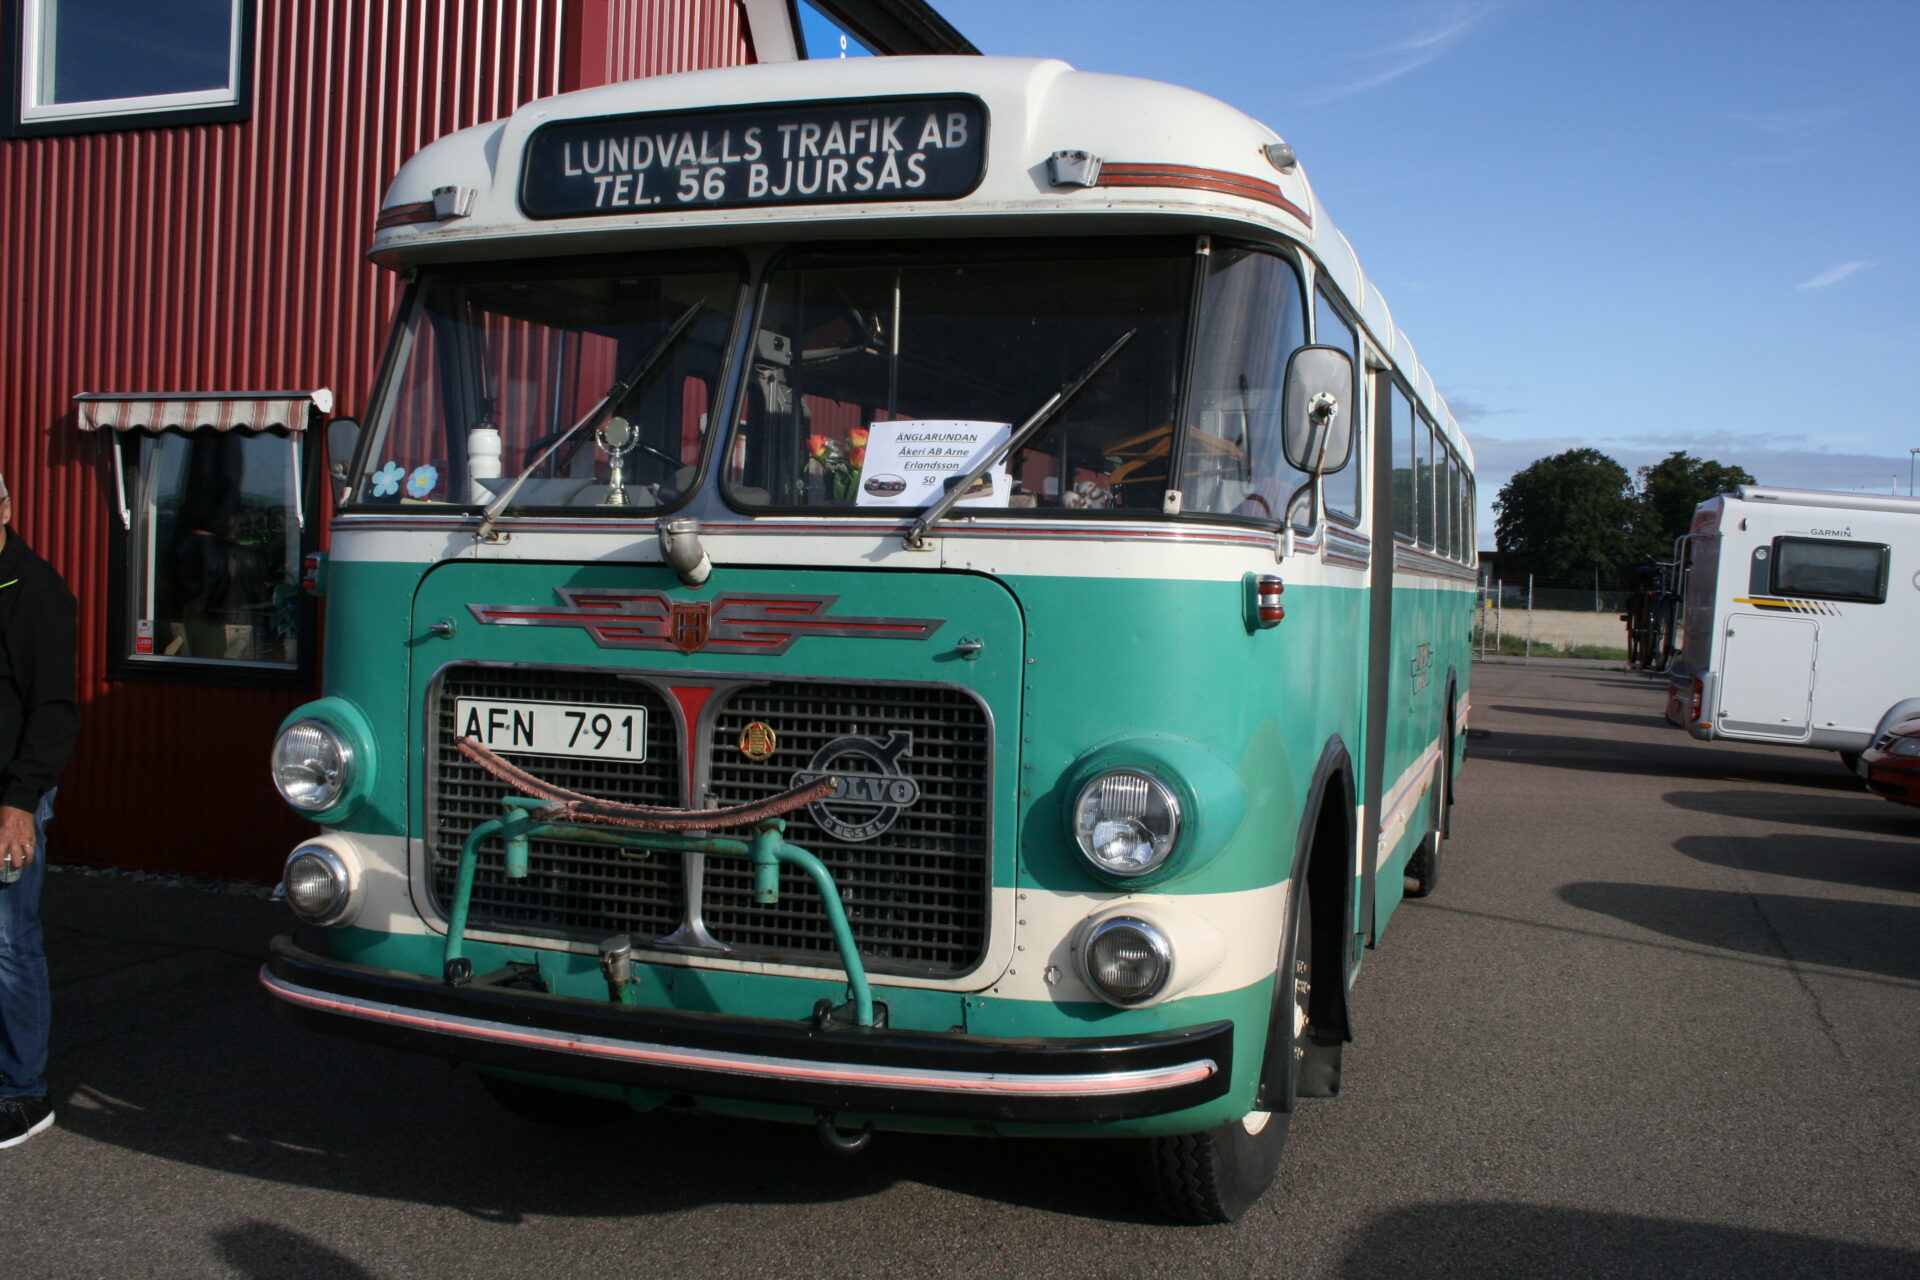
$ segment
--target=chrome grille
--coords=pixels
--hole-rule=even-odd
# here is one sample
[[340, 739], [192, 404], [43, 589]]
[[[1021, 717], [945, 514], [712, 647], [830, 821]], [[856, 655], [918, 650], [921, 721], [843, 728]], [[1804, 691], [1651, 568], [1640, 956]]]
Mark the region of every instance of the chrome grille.
[[[645, 707], [647, 715], [647, 759], [643, 762], [515, 754], [512, 762], [554, 785], [613, 800], [656, 805], [680, 803], [678, 730], [663, 696], [649, 685], [603, 672], [462, 666], [444, 672], [432, 718], [426, 830], [434, 890], [444, 910], [451, 903], [463, 841], [477, 824], [501, 816], [500, 798], [509, 790], [457, 753], [454, 720], [456, 700], [463, 697]], [[505, 876], [503, 843], [495, 838], [480, 847], [470, 908], [470, 926], [533, 934], [603, 937], [626, 932], [638, 941], [671, 933], [682, 919], [684, 892], [682, 861], [676, 854], [635, 858], [608, 847], [557, 840], [532, 840], [529, 877], [516, 883]]]
[[[789, 681], [718, 690], [705, 748], [710, 762], [709, 804], [725, 808], [785, 791], [825, 744], [847, 737], [884, 741], [895, 732], [911, 737], [898, 766], [918, 787], [918, 798], [871, 840], [845, 843], [824, 830], [807, 809], [788, 816], [788, 839], [820, 857], [833, 873], [866, 967], [877, 973], [948, 977], [973, 970], [985, 952], [991, 884], [990, 847], [991, 724], [986, 710], [970, 693], [956, 687]], [[462, 843], [475, 825], [498, 816], [505, 788], [457, 753], [453, 708], [461, 697], [645, 706], [648, 717], [648, 759], [642, 763], [516, 754], [514, 762], [552, 784], [608, 799], [647, 804], [680, 804], [678, 729], [659, 686], [608, 672], [457, 666], [443, 672], [431, 711], [426, 826], [433, 889], [444, 911], [451, 902]], [[686, 914], [683, 860], [676, 855], [629, 858], [608, 847], [555, 840], [532, 841], [529, 878], [518, 883], [505, 878], [503, 844], [495, 839], [480, 848], [469, 918], [472, 928], [592, 941], [625, 932], [642, 948], [680, 929]], [[807, 964], [838, 963], [831, 929], [812, 882], [794, 868], [783, 868], [779, 904], [755, 905], [746, 860], [707, 858], [702, 922], [731, 958]], [[779, 749], [765, 762], [750, 761], [740, 750], [741, 730], [757, 720], [775, 729]]]
[[[788, 815], [788, 839], [820, 857], [832, 872], [865, 964], [879, 972], [950, 975], [972, 970], [984, 951], [991, 880], [989, 852], [991, 735], [987, 712], [967, 691], [948, 686], [781, 682], [739, 690], [723, 704], [712, 728], [709, 797], [722, 807], [743, 803], [788, 789], [821, 749], [839, 738], [864, 738], [878, 743], [901, 731], [912, 739], [897, 767], [918, 786], [918, 800], [899, 811], [890, 828], [866, 841], [846, 842], [821, 827], [812, 808]], [[781, 902], [770, 907], [752, 902], [750, 871], [744, 863], [715, 859], [707, 865], [704, 918], [713, 935], [743, 957], [811, 959], [834, 950], [830, 928], [811, 880], [795, 868], [782, 867]], [[758, 720], [778, 734], [778, 751], [763, 763], [748, 759], [738, 747], [743, 729]]]

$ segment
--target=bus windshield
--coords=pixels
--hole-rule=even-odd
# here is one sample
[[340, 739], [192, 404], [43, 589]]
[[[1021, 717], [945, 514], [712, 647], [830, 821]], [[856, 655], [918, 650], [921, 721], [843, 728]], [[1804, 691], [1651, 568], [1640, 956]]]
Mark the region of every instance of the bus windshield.
[[570, 518], [625, 517], [678, 505], [701, 474], [725, 388], [737, 385], [737, 415], [717, 472], [726, 501], [743, 512], [902, 517], [929, 507], [1122, 338], [1120, 349], [1034, 433], [959, 496], [951, 514], [1029, 510], [1073, 516], [1181, 513], [1280, 523], [1306, 480], [1280, 457], [1279, 394], [1287, 356], [1305, 340], [1299, 274], [1290, 259], [1268, 249], [1218, 244], [1202, 255], [1188, 237], [1156, 240], [964, 241], [794, 248], [772, 253], [758, 273], [757, 306], [733, 376], [725, 368], [736, 308], [749, 278], [743, 258], [723, 253], [521, 262], [423, 270], [397, 327], [349, 501], [428, 514], [512, 513], [564, 509]]
[[956, 515], [979, 507], [1162, 510], [1193, 281], [1193, 241], [1136, 244], [1101, 242], [946, 244], [791, 252], [774, 263], [767, 276], [736, 437], [724, 474], [729, 499], [746, 510], [923, 509], [1048, 399], [1129, 331], [1133, 338], [1042, 431], [962, 497]]
[[[423, 272], [394, 336], [387, 370], [370, 415], [371, 435], [350, 500], [375, 505], [486, 507], [509, 491], [523, 472], [533, 469], [512, 493], [510, 510], [567, 508], [571, 516], [623, 516], [676, 501], [693, 480], [718, 392], [725, 347], [743, 280], [742, 263], [727, 254], [495, 265]], [[636, 384], [623, 386], [685, 316], [690, 318]]]

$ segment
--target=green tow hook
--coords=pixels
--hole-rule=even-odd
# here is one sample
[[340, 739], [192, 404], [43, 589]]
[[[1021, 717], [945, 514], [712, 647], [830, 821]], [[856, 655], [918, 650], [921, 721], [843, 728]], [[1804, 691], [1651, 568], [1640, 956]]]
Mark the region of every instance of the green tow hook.
[[[553, 802], [509, 795], [501, 800], [506, 814], [475, 826], [463, 844], [449, 916], [444, 958], [444, 981], [453, 986], [470, 981], [473, 970], [464, 945], [480, 845], [499, 834], [505, 844], [505, 872], [509, 879], [524, 879], [529, 873], [531, 839], [549, 835], [643, 853], [700, 853], [710, 856], [747, 858], [752, 864], [755, 902], [770, 905], [778, 903], [780, 864], [795, 865], [811, 879], [820, 897], [850, 986], [856, 1026], [873, 1026], [873, 1000], [865, 969], [831, 871], [812, 852], [784, 841], [785, 821], [771, 818], [754, 826], [751, 840], [723, 837], [696, 837], [625, 831], [561, 822], [543, 822], [536, 816]], [[622, 970], [631, 971], [616, 958], [606, 956], [610, 994], [624, 1004], [635, 1004], [634, 985]], [[619, 951], [614, 939], [608, 939], [608, 951]]]
[[831, 872], [813, 853], [783, 840], [785, 821], [774, 819], [757, 826], [752, 846], [755, 877], [755, 901], [767, 904], [778, 903], [778, 864], [785, 861], [798, 867], [811, 878], [819, 894], [852, 988], [856, 1025], [867, 1028], [873, 1025], [872, 997], [862, 961]]

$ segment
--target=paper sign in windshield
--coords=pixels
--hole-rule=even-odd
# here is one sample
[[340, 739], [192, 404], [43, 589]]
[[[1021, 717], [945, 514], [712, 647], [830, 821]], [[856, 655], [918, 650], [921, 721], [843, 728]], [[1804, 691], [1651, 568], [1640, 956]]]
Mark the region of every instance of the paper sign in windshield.
[[[924, 508], [944, 496], [948, 480], [965, 476], [983, 456], [1008, 440], [1012, 425], [1005, 423], [930, 420], [878, 422], [871, 425], [857, 491], [857, 506]], [[960, 505], [1008, 506], [1012, 479], [1003, 462], [989, 469], [960, 499]]]

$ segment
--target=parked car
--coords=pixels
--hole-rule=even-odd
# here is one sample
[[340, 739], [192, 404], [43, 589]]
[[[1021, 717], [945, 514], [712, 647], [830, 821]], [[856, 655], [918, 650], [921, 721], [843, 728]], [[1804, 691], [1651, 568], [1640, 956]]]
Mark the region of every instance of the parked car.
[[1882, 719], [1867, 750], [1860, 755], [1857, 769], [1870, 789], [1890, 800], [1900, 803], [1920, 806], [1920, 699], [1909, 699], [1895, 705]]

